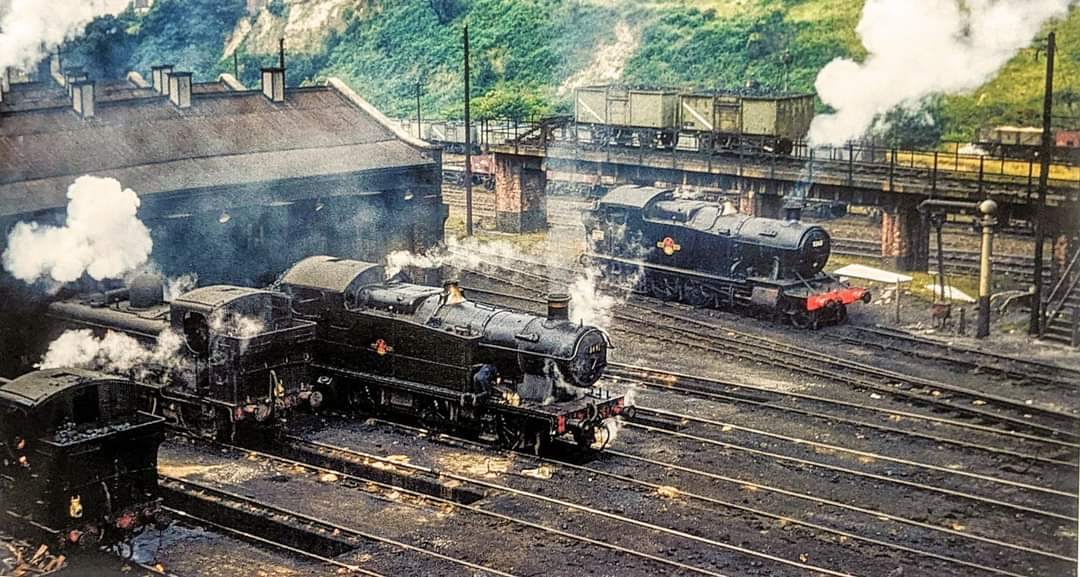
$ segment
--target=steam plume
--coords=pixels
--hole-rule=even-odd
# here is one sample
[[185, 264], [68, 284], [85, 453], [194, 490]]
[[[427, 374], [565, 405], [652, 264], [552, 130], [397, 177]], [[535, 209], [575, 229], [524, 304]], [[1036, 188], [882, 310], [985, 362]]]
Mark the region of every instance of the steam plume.
[[836, 113], [820, 115], [814, 120], [809, 137], [815, 145], [841, 145], [866, 133], [878, 118], [898, 106], [916, 107], [928, 96], [943, 93], [961, 93], [976, 89], [992, 78], [1018, 51], [1029, 44], [1047, 21], [1065, 16], [1075, 0], [867, 0], [857, 31], [868, 54], [862, 64], [846, 58], [834, 60], [821, 71], [816, 82], [817, 95]]
[[67, 221], [63, 227], [43, 226], [35, 222], [16, 224], [9, 235], [3, 258], [4, 268], [14, 276], [28, 283], [44, 278], [63, 283], [75, 281], [85, 273], [96, 280], [121, 277], [146, 263], [153, 247], [149, 231], [136, 215], [140, 202], [135, 192], [124, 188], [115, 179], [81, 176], [68, 189]]
[[51, 343], [39, 366], [43, 368], [72, 367], [87, 368], [131, 376], [138, 379], [144, 377], [155, 369], [170, 369], [178, 367], [184, 358], [181, 354], [184, 339], [177, 333], [170, 331], [163, 332], [153, 347], [148, 347], [126, 334], [109, 331], [102, 337], [96, 337], [90, 329], [68, 330]]
[[52, 50], [67, 39], [77, 36], [92, 19], [101, 15], [118, 13], [131, 4], [129, 0], [0, 0], [0, 70], [9, 66], [29, 68], [44, 57], [47, 52]]

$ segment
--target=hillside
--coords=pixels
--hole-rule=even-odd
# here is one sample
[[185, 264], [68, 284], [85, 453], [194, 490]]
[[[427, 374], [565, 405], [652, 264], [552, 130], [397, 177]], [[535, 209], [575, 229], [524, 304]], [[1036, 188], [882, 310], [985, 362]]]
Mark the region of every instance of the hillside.
[[[391, 115], [412, 114], [417, 81], [422, 85], [422, 103], [427, 115], [460, 116], [461, 30], [469, 22], [473, 52], [474, 112], [479, 116], [533, 116], [569, 109], [571, 88], [582, 84], [620, 80], [638, 84], [736, 88], [751, 83], [768, 89], [811, 90], [818, 71], [836, 56], [862, 56], [862, 46], [855, 32], [862, 0], [446, 0], [272, 0], [255, 14], [247, 14], [242, 0], [159, 0], [144, 17], [130, 12], [95, 21], [71, 51], [103, 74], [119, 74], [129, 67], [144, 70], [156, 62], [173, 62], [205, 79], [234, 68], [234, 56], [243, 82], [257, 84], [258, 68], [274, 61], [278, 37], [286, 37], [291, 83], [306, 83], [337, 75]], [[1030, 48], [1017, 55], [994, 80], [972, 94], [935, 99], [929, 107], [935, 126], [914, 131], [921, 139], [966, 139], [981, 125], [1038, 123], [1044, 62]], [[1056, 24], [1059, 32], [1058, 123], [1076, 126], [1080, 105], [1080, 9], [1074, 8], [1065, 21]], [[911, 117], [897, 124], [910, 126]]]

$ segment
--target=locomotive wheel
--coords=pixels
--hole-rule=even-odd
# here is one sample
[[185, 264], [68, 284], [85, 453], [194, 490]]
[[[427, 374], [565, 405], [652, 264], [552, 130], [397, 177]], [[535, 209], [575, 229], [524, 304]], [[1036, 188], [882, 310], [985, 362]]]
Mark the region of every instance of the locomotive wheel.
[[675, 300], [678, 296], [679, 291], [677, 282], [669, 277], [662, 276], [658, 276], [648, 280], [648, 286], [649, 294], [654, 297], [663, 300]]
[[819, 323], [819, 316], [816, 311], [798, 311], [790, 316], [792, 324], [797, 328], [802, 329], [817, 330]]
[[525, 442], [525, 432], [517, 424], [503, 416], [498, 416], [495, 423], [496, 433], [500, 446], [512, 450], [521, 448]]
[[701, 307], [711, 304], [714, 300], [712, 291], [705, 286], [695, 282], [690, 282], [684, 287], [682, 300], [687, 304], [697, 307]]

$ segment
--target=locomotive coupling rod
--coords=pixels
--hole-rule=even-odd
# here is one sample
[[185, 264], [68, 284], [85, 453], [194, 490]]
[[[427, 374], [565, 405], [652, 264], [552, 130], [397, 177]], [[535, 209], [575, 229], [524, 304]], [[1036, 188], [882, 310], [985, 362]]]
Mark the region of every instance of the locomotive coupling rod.
[[982, 240], [981, 244], [977, 331], [976, 338], [984, 338], [989, 336], [990, 318], [990, 301], [992, 266], [993, 227], [997, 224], [996, 215], [998, 204], [992, 200], [986, 200], [979, 202], [950, 201], [934, 199], [929, 199], [921, 202], [918, 208], [920, 212], [950, 212], [950, 210], [968, 213], [974, 213], [981, 216]]

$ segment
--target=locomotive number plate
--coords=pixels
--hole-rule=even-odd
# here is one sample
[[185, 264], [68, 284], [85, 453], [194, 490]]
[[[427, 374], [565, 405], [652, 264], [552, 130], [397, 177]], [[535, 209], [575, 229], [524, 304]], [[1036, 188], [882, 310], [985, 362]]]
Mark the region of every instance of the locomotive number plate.
[[603, 229], [594, 229], [591, 234], [593, 240], [600, 241], [604, 240], [605, 235]]
[[817, 248], [821, 248], [824, 244], [824, 240], [820, 239], [812, 241], [812, 247]]

